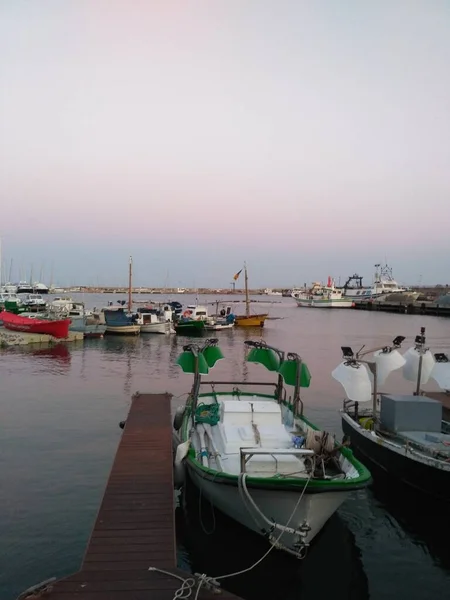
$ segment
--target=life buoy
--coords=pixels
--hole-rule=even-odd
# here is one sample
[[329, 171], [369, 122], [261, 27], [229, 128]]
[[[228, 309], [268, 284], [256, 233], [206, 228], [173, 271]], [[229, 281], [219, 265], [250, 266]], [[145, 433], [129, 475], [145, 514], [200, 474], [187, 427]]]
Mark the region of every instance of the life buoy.
[[190, 310], [186, 310], [185, 312], [184, 310], [183, 317], [189, 317], [192, 313], [192, 311]]

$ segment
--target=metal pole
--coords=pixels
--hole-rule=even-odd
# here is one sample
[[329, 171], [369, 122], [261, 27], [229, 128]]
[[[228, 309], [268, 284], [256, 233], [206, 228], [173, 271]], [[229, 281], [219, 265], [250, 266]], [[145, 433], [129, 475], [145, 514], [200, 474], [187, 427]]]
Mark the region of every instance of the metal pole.
[[[294, 416], [302, 415], [303, 411], [303, 404], [300, 397], [300, 387], [301, 379], [302, 361], [300, 357], [296, 361], [296, 382], [294, 390]], [[302, 407], [300, 414], [298, 409], [300, 403]]]
[[377, 364], [375, 362], [371, 363], [373, 366], [373, 370], [372, 370], [374, 378], [373, 393], [373, 416], [372, 416], [374, 424], [374, 427], [377, 419], [377, 368]]
[[417, 379], [416, 390], [415, 395], [420, 395], [421, 377], [422, 371], [423, 353], [425, 345], [425, 329], [423, 326], [421, 329], [421, 341], [419, 351], [420, 352], [418, 368], [418, 374]]

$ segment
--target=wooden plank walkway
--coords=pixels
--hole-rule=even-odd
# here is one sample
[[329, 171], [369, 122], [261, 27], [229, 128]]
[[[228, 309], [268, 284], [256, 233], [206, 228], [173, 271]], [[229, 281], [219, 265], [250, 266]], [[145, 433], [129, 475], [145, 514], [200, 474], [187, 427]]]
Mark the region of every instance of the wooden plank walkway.
[[[134, 395], [131, 406], [94, 528], [79, 572], [53, 583], [38, 593], [30, 594], [29, 598], [35, 600], [170, 600], [183, 582], [172, 576], [149, 570], [149, 567], [158, 567], [185, 579], [192, 575], [177, 569], [174, 512], [174, 498], [172, 456], [172, 431], [170, 395]], [[217, 598], [217, 594], [201, 588], [198, 598], [204, 600]], [[222, 589], [219, 598], [225, 600], [240, 600]]]

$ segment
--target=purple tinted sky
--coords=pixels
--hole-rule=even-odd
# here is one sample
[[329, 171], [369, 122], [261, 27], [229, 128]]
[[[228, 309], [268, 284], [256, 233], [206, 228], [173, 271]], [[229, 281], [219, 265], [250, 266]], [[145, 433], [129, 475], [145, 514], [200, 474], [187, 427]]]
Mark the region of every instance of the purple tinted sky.
[[62, 284], [126, 283], [128, 254], [134, 255], [135, 284], [227, 286], [245, 259], [249, 264], [250, 284], [274, 286], [298, 284], [332, 275], [343, 278], [357, 270], [369, 280], [375, 263], [388, 259], [398, 280], [409, 283], [449, 283], [450, 159], [450, 4], [444, 0], [432, 2], [409, 0], [371, 2], [230, 0], [155, 1], [77, 0], [13, 1], [0, 4], [0, 229], [6, 273], [13, 257], [13, 280], [33, 264], [36, 277], [43, 266], [47, 283], [53, 262], [55, 280]]

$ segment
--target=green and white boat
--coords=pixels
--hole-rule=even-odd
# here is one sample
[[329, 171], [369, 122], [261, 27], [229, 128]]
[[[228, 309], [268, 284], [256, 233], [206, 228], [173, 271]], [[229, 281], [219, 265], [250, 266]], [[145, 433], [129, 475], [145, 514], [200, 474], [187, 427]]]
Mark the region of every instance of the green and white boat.
[[[296, 353], [285, 353], [262, 342], [245, 341], [250, 350], [245, 360], [261, 364], [278, 375], [275, 383], [221, 382], [200, 381], [223, 355], [217, 345], [217, 340], [208, 339], [203, 346], [186, 345], [177, 361], [184, 371], [194, 375], [193, 387], [185, 406], [178, 409], [174, 419], [174, 439], [176, 447], [174, 463], [176, 483], [181, 487], [186, 473], [204, 496], [217, 508], [246, 527], [268, 538], [271, 544], [297, 556], [303, 556], [308, 545], [352, 491], [366, 487], [371, 481], [370, 473], [353, 455], [350, 449], [337, 443], [334, 436], [316, 427], [304, 416], [300, 388], [309, 387], [311, 377], [307, 366]], [[284, 384], [294, 386], [293, 396], [288, 398]], [[200, 392], [202, 386], [208, 386], [208, 390]], [[257, 391], [265, 387], [266, 393]]]
[[335, 281], [330, 277], [328, 277], [328, 281], [326, 286], [323, 286], [317, 282], [314, 283], [311, 289], [307, 292], [294, 293], [292, 294], [299, 307], [330, 308], [349, 308], [353, 307], [354, 303], [353, 299], [346, 297], [343, 291], [335, 287]]

